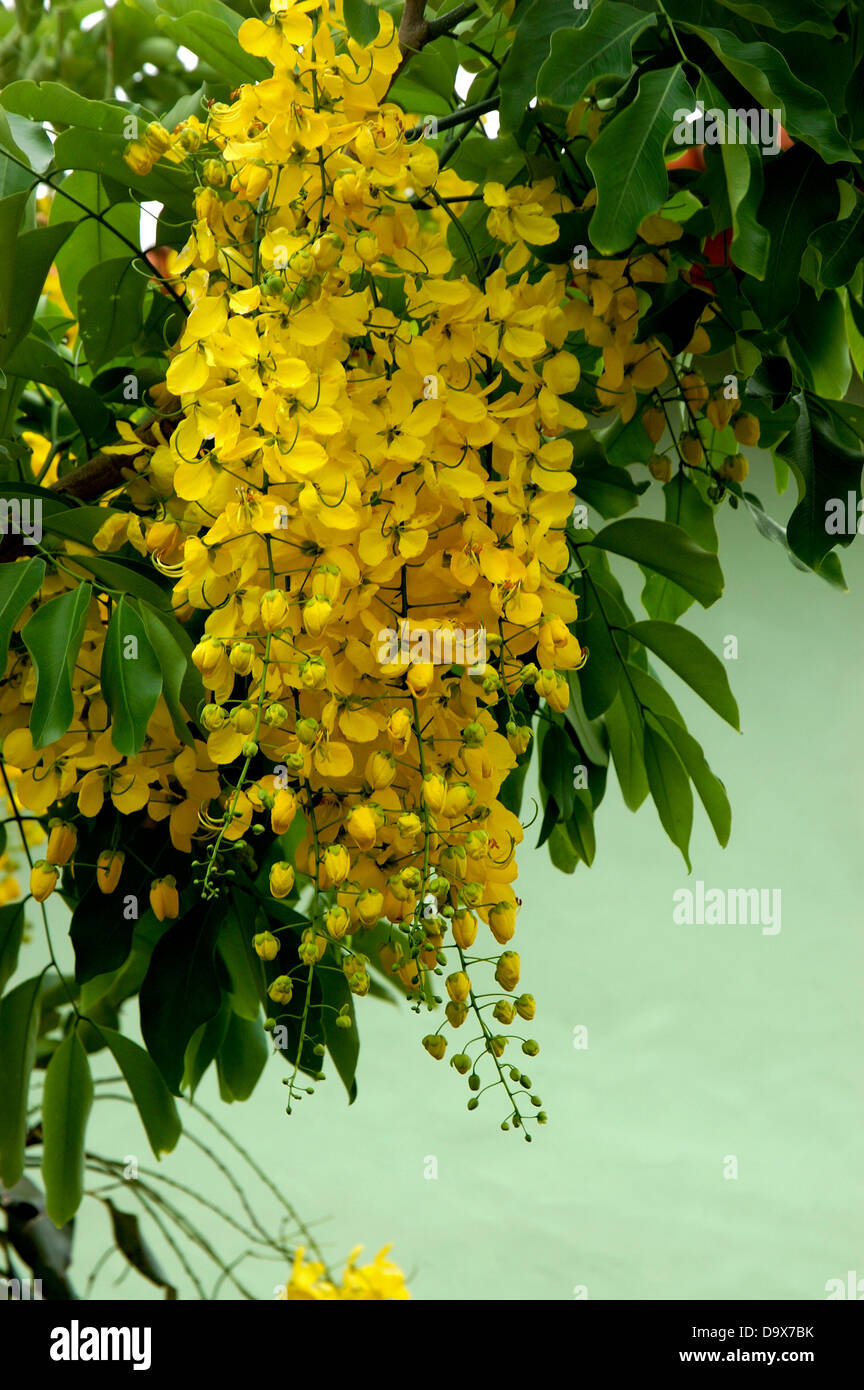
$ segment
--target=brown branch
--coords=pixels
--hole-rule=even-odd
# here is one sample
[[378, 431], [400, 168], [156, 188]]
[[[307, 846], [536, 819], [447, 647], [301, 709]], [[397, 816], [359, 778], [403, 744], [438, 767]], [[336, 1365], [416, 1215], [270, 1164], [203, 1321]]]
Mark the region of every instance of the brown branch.
[[460, 23], [479, 8], [478, 3], [462, 3], [447, 13], [430, 21], [425, 17], [426, 0], [405, 0], [403, 12], [398, 33], [402, 59], [391, 81], [391, 86], [412, 56], [419, 52], [425, 45], [450, 32]]

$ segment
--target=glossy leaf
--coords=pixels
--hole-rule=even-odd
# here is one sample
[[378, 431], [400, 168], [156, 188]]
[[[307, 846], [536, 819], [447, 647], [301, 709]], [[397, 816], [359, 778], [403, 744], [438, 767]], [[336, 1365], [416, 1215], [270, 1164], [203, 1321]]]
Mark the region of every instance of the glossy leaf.
[[590, 545], [629, 559], [672, 580], [706, 607], [714, 603], [722, 593], [724, 581], [717, 556], [701, 548], [678, 526], [646, 518], [626, 518], [611, 523], [596, 535]]
[[[656, 23], [656, 16], [615, 0], [605, 0], [604, 4], [592, 5], [586, 22], [580, 27], [558, 27], [552, 34], [549, 56], [540, 69], [537, 79], [538, 98], [569, 108], [577, 103], [591, 84], [602, 77], [627, 78], [633, 67], [632, 48], [635, 41], [646, 29]], [[558, 16], [558, 7], [543, 3], [538, 19], [544, 26]], [[526, 63], [528, 55], [519, 47], [520, 62]], [[577, 14], [571, 5], [571, 25]], [[532, 37], [536, 26], [531, 26]]]
[[172, 1093], [179, 1094], [187, 1045], [198, 1027], [215, 1016], [220, 1007], [221, 993], [213, 958], [215, 935], [214, 922], [207, 908], [200, 903], [166, 931], [154, 948], [140, 994], [141, 1028], [144, 1042]]
[[636, 98], [606, 124], [588, 151], [587, 162], [597, 184], [597, 206], [590, 224], [590, 234], [593, 245], [602, 255], [614, 255], [630, 247], [636, 238], [638, 227], [645, 217], [658, 211], [668, 196], [668, 178], [664, 156], [672, 131], [676, 110], [693, 108], [695, 98], [679, 64], [676, 68], [645, 72], [640, 79]]
[[103, 695], [108, 705], [112, 723], [111, 740], [117, 751], [129, 756], [139, 751], [145, 740], [148, 725], [162, 689], [162, 675], [160, 665], [138, 610], [122, 596], [114, 605], [105, 637], [100, 676]]
[[36, 693], [30, 717], [30, 729], [35, 748], [41, 748], [60, 738], [68, 729], [74, 714], [72, 675], [83, 637], [92, 590], [88, 583], [83, 583], [41, 606], [23, 627], [21, 635], [32, 659], [36, 674]]
[[15, 624], [26, 607], [39, 590], [44, 580], [46, 569], [44, 559], [34, 556], [26, 561], [0, 565], [0, 671], [5, 671], [9, 645]]
[[378, 36], [380, 21], [377, 8], [363, 0], [343, 0], [343, 11], [345, 24], [350, 35], [357, 43], [366, 46], [371, 45]]

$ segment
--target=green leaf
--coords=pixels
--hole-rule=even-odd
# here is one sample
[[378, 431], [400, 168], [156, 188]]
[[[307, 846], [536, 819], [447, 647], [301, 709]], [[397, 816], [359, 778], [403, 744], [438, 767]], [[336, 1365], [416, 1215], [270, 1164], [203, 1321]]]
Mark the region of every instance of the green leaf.
[[[558, 31], [552, 33], [550, 53], [537, 75], [537, 97], [569, 109], [578, 102], [591, 84], [601, 77], [626, 78], [633, 69], [632, 45], [648, 27], [656, 24], [656, 15], [638, 10], [627, 4], [607, 0], [603, 4], [591, 6], [587, 22], [578, 28], [556, 26]], [[544, 22], [548, 11], [557, 16], [558, 9], [541, 0]], [[513, 45], [523, 64], [528, 60], [528, 51]], [[575, 15], [571, 5], [571, 20]]]
[[[322, 1016], [324, 1035], [327, 1048], [348, 1095], [349, 1105], [355, 1102], [357, 1095], [356, 1069], [359, 1053], [359, 1039], [353, 999], [343, 972], [338, 966], [332, 966], [327, 957], [317, 972], [323, 1003]], [[335, 1020], [338, 1013], [346, 1004], [352, 1025], [350, 1029], [336, 1028]]]
[[55, 1226], [62, 1227], [75, 1216], [83, 1196], [85, 1167], [84, 1151], [86, 1128], [93, 1099], [93, 1086], [87, 1054], [77, 1033], [73, 1031], [59, 1045], [47, 1067], [42, 1098], [42, 1117], [43, 1139], [42, 1170], [48, 1215]]
[[214, 1016], [198, 1027], [189, 1042], [184, 1059], [184, 1070], [181, 1087], [193, 1096], [204, 1075], [215, 1060], [224, 1041], [228, 1026], [231, 1012], [228, 996], [222, 993], [220, 1008]]
[[644, 729], [644, 758], [649, 787], [662, 825], [670, 839], [680, 849], [689, 872], [691, 868], [688, 851], [693, 818], [693, 799], [689, 779], [680, 758], [654, 718], [647, 715]]
[[200, 675], [191, 660], [192, 643], [179, 623], [142, 600], [138, 609], [147, 635], [161, 668], [164, 700], [171, 716], [173, 727], [181, 741], [191, 747], [194, 741], [187, 724], [187, 715], [193, 721], [198, 710], [205, 700], [205, 694]]
[[0, 1179], [7, 1188], [13, 1187], [23, 1175], [27, 1126], [27, 1109], [30, 1079], [35, 1060], [41, 1010], [42, 974], [21, 983], [0, 1001], [0, 1057], [3, 1061], [4, 1079], [0, 1091]]
[[176, 1288], [168, 1282], [152, 1252], [142, 1236], [138, 1215], [124, 1212], [115, 1207], [111, 1199], [105, 1198], [104, 1201], [110, 1212], [115, 1244], [132, 1267], [151, 1283], [165, 1290], [166, 1300], [175, 1300], [177, 1296]]
[[45, 562], [38, 556], [25, 561], [0, 565], [0, 673], [5, 671], [10, 641], [15, 624], [26, 607], [40, 589], [45, 577]]
[[[648, 794], [649, 789], [641, 743], [641, 722], [638, 708], [632, 700], [628, 701], [623, 686], [605, 714], [605, 725], [609, 740], [610, 750], [625, 804], [632, 812], [638, 810]], [[635, 709], [635, 714], [627, 709], [632, 705]]]
[[229, 1017], [227, 1029], [216, 1059], [220, 1093], [223, 1100], [227, 1102], [247, 1100], [254, 1090], [270, 1055], [267, 1037], [260, 1020], [250, 1021], [232, 1012]]
[[[0, 362], [5, 362], [9, 352], [10, 318], [16, 297], [16, 286], [14, 256], [8, 252], [0, 259]], [[29, 196], [29, 185], [32, 180], [27, 179], [25, 186], [21, 191], [15, 191], [0, 199], [0, 243], [6, 248], [14, 248], [24, 216]]]
[[100, 1031], [126, 1082], [142, 1121], [151, 1148], [156, 1158], [174, 1149], [182, 1133], [182, 1126], [175, 1102], [152, 1058], [141, 1046], [117, 1031], [101, 1026]]
[[586, 158], [597, 185], [597, 205], [590, 224], [590, 237], [595, 248], [603, 255], [614, 255], [633, 245], [641, 221], [662, 207], [668, 196], [668, 177], [664, 157], [666, 146], [671, 137], [675, 113], [682, 109], [692, 109], [695, 99], [680, 64], [674, 68], [642, 73], [635, 101], [613, 116], [589, 149]]
[[827, 290], [818, 298], [808, 285], [802, 285], [800, 301], [786, 328], [786, 337], [791, 358], [803, 377], [807, 387], [817, 396], [830, 400], [840, 401], [847, 395], [852, 379], [852, 365], [845, 333], [845, 310], [843, 301], [836, 291]]
[[[700, 490], [683, 468], [679, 468], [675, 476], [663, 486], [665, 513], [665, 520], [678, 526], [689, 534], [701, 548], [716, 554], [719, 547], [714, 518], [714, 508], [705, 499]], [[651, 618], [674, 622], [693, 604], [693, 597], [667, 578], [648, 571], [641, 602]]]
[[230, 974], [233, 1012], [252, 1023], [260, 1018], [262, 1004], [266, 997], [265, 978], [261, 961], [251, 945], [252, 924], [249, 920], [249, 899], [240, 894], [232, 895], [231, 906], [220, 926], [217, 949]]
[[359, 44], [365, 47], [371, 45], [378, 36], [380, 24], [379, 14], [375, 7], [364, 0], [343, 0], [343, 10], [345, 25], [351, 37]]
[[501, 103], [500, 108], [501, 130], [507, 132], [518, 128], [531, 100], [536, 94], [538, 79], [538, 69], [548, 55], [551, 37], [556, 30], [572, 28], [588, 17], [587, 12], [575, 10], [571, 0], [531, 0], [522, 14], [513, 43], [509, 47], [500, 72]]
[[823, 14], [817, 0], [784, 0], [779, 4], [757, 3], [757, 0], [717, 0], [723, 7], [757, 24], [771, 27], [785, 32], [796, 30], [821, 34], [831, 38], [838, 31], [827, 15]]
[[113, 430], [113, 418], [96, 391], [75, 379], [72, 362], [42, 339], [31, 335], [18, 344], [4, 365], [8, 376], [18, 376], [50, 386], [59, 393], [89, 445], [100, 442]]
[[117, 751], [129, 756], [139, 751], [144, 743], [148, 725], [162, 689], [162, 675], [159, 662], [147, 635], [141, 616], [130, 601], [122, 596], [114, 605], [105, 638], [100, 675], [102, 691], [109, 708], [112, 723], [111, 740]]
[[165, 12], [157, 17], [157, 26], [177, 43], [186, 46], [233, 87], [241, 81], [254, 82], [273, 77], [270, 63], [245, 52], [236, 36], [243, 19], [226, 5], [213, 3], [209, 0], [193, 0], [189, 3], [167, 3], [163, 1], [158, 7]]
[[2, 994], [8, 981], [14, 973], [17, 965], [19, 951], [26, 923], [24, 909], [26, 904], [22, 901], [3, 905], [0, 909], [0, 996]]
[[658, 715], [663, 729], [679, 756], [707, 813], [718, 842], [725, 848], [731, 833], [732, 812], [725, 787], [712, 771], [697, 740], [676, 720], [668, 716]]
[[575, 749], [568, 735], [560, 724], [554, 723], [541, 725], [543, 731], [540, 747], [540, 784], [554, 799], [562, 821], [568, 821], [572, 814], [575, 800], [574, 777]]
[[856, 202], [852, 213], [841, 221], [829, 223], [817, 229], [810, 237], [810, 243], [819, 251], [820, 259], [819, 277], [822, 284], [829, 288], [837, 288], [848, 284], [864, 256], [864, 197], [856, 190]]
[[768, 230], [771, 241], [771, 253], [763, 281], [747, 276], [741, 287], [766, 328], [774, 328], [793, 312], [798, 302], [801, 288], [801, 262], [809, 237], [813, 231], [835, 217], [838, 204], [836, 179], [811, 150], [799, 146], [781, 156], [766, 169], [766, 190], [759, 212], [760, 220]]
[[109, 593], [128, 594], [145, 600], [157, 608], [170, 611], [170, 590], [162, 588], [152, 576], [156, 573], [150, 565], [114, 556], [110, 559], [79, 554], [74, 556], [74, 563], [90, 571]]
[[798, 79], [792, 72], [782, 54], [764, 41], [746, 43], [729, 30], [710, 28], [680, 20], [680, 27], [698, 35], [747, 92], [766, 110], [781, 110], [781, 123], [795, 140], [812, 146], [826, 163], [845, 161], [858, 162], [854, 152], [839, 131], [835, 117], [822, 94]]
[[90, 583], [82, 583], [78, 587], [50, 600], [38, 609], [23, 627], [21, 635], [35, 668], [37, 687], [30, 718], [30, 728], [34, 747], [41, 748], [59, 739], [68, 729], [74, 714], [72, 676], [83, 636], [92, 592]]
[[593, 863], [596, 852], [596, 839], [591, 804], [590, 792], [584, 791], [577, 791], [574, 796], [573, 811], [567, 822], [567, 831], [571, 842], [583, 861], [590, 867]]
[[148, 281], [128, 256], [104, 261], [90, 268], [81, 278], [78, 285], [78, 320], [89, 363], [98, 369], [136, 340], [142, 326], [143, 304]]
[[698, 547], [681, 528], [670, 523], [644, 518], [626, 518], [611, 523], [600, 531], [589, 544], [631, 560], [672, 580], [689, 593], [704, 607], [708, 607], [719, 598], [723, 590], [723, 575], [716, 555]]
[[672, 623], [656, 621], [641, 621], [633, 624], [628, 628], [629, 634], [651, 650], [683, 680], [730, 725], [740, 732], [740, 717], [738, 707], [730, 688], [726, 670], [722, 662], [695, 634]]
[[861, 498], [862, 442], [846, 426], [837, 408], [803, 394], [798, 397], [799, 415], [796, 425], [777, 450], [793, 470], [798, 484], [799, 500], [788, 521], [786, 536], [790, 549], [806, 564], [817, 570], [835, 544], [849, 545], [855, 533], [830, 534], [827, 528], [832, 502], [845, 502], [851, 492], [855, 509]]
[[221, 1006], [221, 992], [213, 959], [215, 932], [213, 917], [205, 906], [199, 903], [164, 934], [154, 948], [140, 994], [141, 1029], [144, 1043], [173, 1094], [179, 1094], [187, 1045], [199, 1026], [215, 1016]]
[[52, 263], [71, 230], [70, 226], [52, 227], [48, 226], [24, 232], [11, 242], [11, 252], [8, 258], [9, 276], [0, 274], [0, 337], [2, 344], [0, 351], [0, 362], [5, 362], [10, 354], [30, 330], [47, 275]]
[[130, 249], [121, 236], [138, 248], [139, 238], [140, 210], [134, 203], [126, 202], [113, 206], [98, 175], [93, 171], [75, 170], [57, 188], [50, 212], [50, 227], [55, 230], [65, 225], [68, 239], [55, 258], [64, 296], [74, 315], [80, 311], [84, 304], [79, 305], [79, 287], [84, 275], [120, 257], [129, 263]]

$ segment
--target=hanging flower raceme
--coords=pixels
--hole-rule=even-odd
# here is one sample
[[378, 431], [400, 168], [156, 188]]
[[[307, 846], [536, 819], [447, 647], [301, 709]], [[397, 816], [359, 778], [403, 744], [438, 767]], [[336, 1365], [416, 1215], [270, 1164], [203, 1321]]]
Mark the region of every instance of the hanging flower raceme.
[[[386, 98], [401, 57], [393, 21], [381, 10], [379, 37], [366, 49], [345, 35], [339, 2], [271, 0], [272, 17], [242, 24], [240, 43], [273, 63], [273, 74], [167, 133], [158, 128], [127, 155], [133, 167], [167, 157], [193, 171], [197, 186], [192, 234], [172, 266], [191, 310], [171, 356], [163, 399], [180, 403], [169, 425], [128, 439], [135, 523], [106, 522], [95, 543], [106, 552], [130, 542], [174, 583], [174, 614], [201, 633], [191, 653], [207, 694], [192, 747], [181, 744], [164, 700], [157, 703], [141, 754], [119, 755], [98, 683], [106, 613], [95, 597], [86, 617], [73, 726], [58, 743], [35, 749], [19, 706], [5, 714], [6, 756], [21, 768], [20, 801], [41, 815], [63, 795], [91, 818], [110, 800], [118, 811], [166, 821], [174, 848], [195, 857], [186, 882], [154, 874], [148, 893], [157, 920], [175, 919], [188, 889], [205, 898], [220, 893], [236, 855], [255, 861], [255, 835], [285, 836], [267, 862], [274, 934], [255, 932], [255, 951], [270, 968], [271, 1032], [324, 971], [339, 969], [353, 995], [369, 993], [373, 962], [440, 1025], [423, 1040], [432, 1058], [445, 1056], [451, 1032], [473, 1017], [476, 1030], [452, 1060], [477, 1100], [482, 1065], [510, 1096], [505, 1129], [545, 1115], [520, 1108], [528, 1080], [508, 1051], [534, 1056], [538, 1045], [517, 1030], [534, 1011], [509, 999], [519, 977], [515, 854], [523, 829], [499, 795], [531, 736], [529, 709], [540, 699], [562, 712], [584, 654], [576, 639], [565, 527], [573, 506], [570, 432], [586, 423], [572, 403], [588, 315], [601, 314], [610, 342], [602, 391], [616, 392], [659, 379], [660, 350], [627, 346], [624, 290], [608, 270], [592, 287], [593, 306], [568, 292], [569, 266], [544, 266], [531, 250], [558, 238], [555, 215], [571, 208], [548, 180], [529, 187], [487, 186], [484, 196], [494, 253], [470, 280], [456, 265], [448, 230], [478, 194], [411, 133], [416, 121]], [[311, 883], [310, 931], [288, 971], [273, 946], [287, 927], [279, 903]], [[108, 848], [99, 856], [98, 888], [112, 893], [123, 867], [122, 855]], [[74, 829], [54, 829], [57, 864], [74, 851]], [[39, 865], [33, 893], [51, 893], [55, 870]], [[334, 1024], [352, 1026], [344, 1006]], [[63, 593], [67, 574], [48, 581]]]

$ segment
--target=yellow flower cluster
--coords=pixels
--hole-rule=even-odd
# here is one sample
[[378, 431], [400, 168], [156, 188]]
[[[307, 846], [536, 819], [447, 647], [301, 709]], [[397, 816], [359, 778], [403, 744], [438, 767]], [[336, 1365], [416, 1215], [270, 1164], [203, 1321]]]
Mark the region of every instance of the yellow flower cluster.
[[336, 1285], [327, 1279], [324, 1265], [315, 1261], [307, 1261], [304, 1248], [298, 1249], [290, 1279], [279, 1296], [279, 1301], [307, 1301], [314, 1300], [337, 1301], [404, 1301], [410, 1299], [410, 1294], [405, 1286], [403, 1272], [387, 1257], [389, 1246], [381, 1250], [371, 1263], [359, 1267], [356, 1262], [363, 1248], [358, 1246], [350, 1255], [340, 1285]]
[[[93, 598], [75, 673], [75, 716], [67, 735], [36, 750], [25, 721], [36, 688], [30, 663], [16, 655], [0, 704], [0, 730], [22, 804], [41, 816], [64, 796], [92, 819], [108, 797], [118, 812], [166, 822], [174, 848], [198, 855], [200, 892], [215, 894], [233, 848], [261, 826], [283, 836], [299, 814], [305, 831], [291, 857], [272, 865], [269, 887], [275, 900], [291, 893], [298, 872], [314, 883], [313, 925], [302, 940], [298, 970], [306, 983], [327, 949], [335, 950], [352, 993], [366, 994], [371, 982], [362, 933], [384, 925], [383, 963], [416, 1000], [445, 1004], [446, 1024], [458, 1029], [475, 1013], [480, 1051], [499, 1063], [509, 1038], [496, 1027], [534, 1016], [531, 995], [508, 998], [519, 982], [519, 956], [509, 948], [519, 904], [514, 888], [521, 825], [497, 796], [532, 734], [519, 695], [527, 684], [555, 711], [567, 708], [570, 676], [586, 658], [570, 628], [577, 616], [564, 527], [573, 505], [570, 432], [586, 422], [568, 398], [580, 380], [580, 362], [566, 342], [582, 329], [583, 304], [567, 294], [568, 266], [544, 267], [531, 250], [559, 238], [554, 215], [570, 208], [549, 180], [528, 188], [486, 184], [483, 212], [495, 248], [470, 278], [454, 265], [464, 241], [456, 222], [481, 195], [439, 159], [387, 93], [401, 58], [393, 21], [381, 10], [378, 39], [364, 49], [345, 34], [339, 2], [271, 0], [272, 17], [243, 23], [240, 43], [274, 63], [274, 74], [170, 132], [149, 130], [146, 157], [186, 161], [198, 183], [192, 236], [172, 265], [191, 307], [160, 393], [166, 416], [145, 445], [128, 424], [118, 445], [137, 474], [125, 489], [136, 511], [109, 517], [94, 541], [105, 552], [130, 542], [175, 582], [174, 608], [181, 621], [205, 621], [193, 657], [209, 696], [199, 720], [207, 736], [183, 747], [161, 698], [139, 755], [118, 754], [98, 680], [107, 608]], [[152, 884], [151, 906], [160, 919], [178, 914], [178, 885], [165, 878]], [[473, 966], [490, 960], [502, 996], [477, 1004]], [[65, 567], [48, 578], [40, 599], [61, 593], [76, 578], [74, 546], [68, 544]], [[281, 974], [269, 987], [275, 1004], [290, 1002], [296, 980]], [[120, 873], [109, 850], [97, 882], [109, 893]], [[447, 1048], [441, 1029], [423, 1040], [433, 1058]], [[275, 939], [266, 932], [254, 944], [264, 960], [273, 959]], [[434, 975], [448, 970], [445, 998], [434, 993]], [[463, 1073], [473, 1065], [464, 1051], [452, 1060]]]

